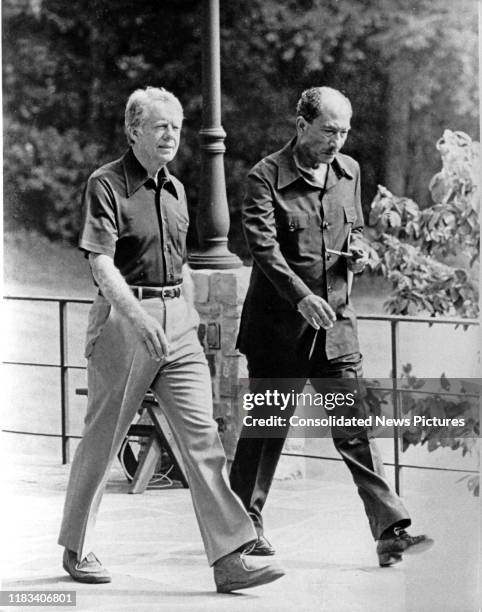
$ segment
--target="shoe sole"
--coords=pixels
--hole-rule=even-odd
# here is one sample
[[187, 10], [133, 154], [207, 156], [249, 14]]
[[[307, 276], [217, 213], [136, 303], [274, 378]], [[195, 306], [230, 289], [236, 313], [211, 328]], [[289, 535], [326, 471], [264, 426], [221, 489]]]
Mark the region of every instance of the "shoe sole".
[[427, 539], [419, 543], [412, 545], [402, 552], [394, 552], [382, 553], [378, 554], [379, 563], [380, 567], [389, 567], [398, 563], [403, 560], [402, 554], [419, 554], [424, 552], [431, 548], [435, 541], [431, 539]]
[[379, 563], [379, 567], [389, 567], [396, 564], [401, 562], [403, 559], [401, 553], [382, 553], [378, 555]]
[[250, 580], [251, 581], [233, 582], [226, 585], [217, 586], [217, 593], [229, 593], [233, 591], [255, 587], [270, 583], [284, 576], [285, 572], [280, 569], [278, 570], [271, 570], [270, 572], [262, 573]]
[[73, 575], [67, 566], [63, 563], [63, 568], [70, 576], [74, 580], [81, 583], [92, 584], [103, 584], [111, 582], [111, 577], [107, 576], [97, 576], [94, 574], [79, 574]]
[[432, 547], [434, 543], [433, 539], [428, 538], [423, 541], [417, 544], [415, 544], [407, 548], [404, 552], [404, 554], [417, 554], [422, 553], [426, 551]]

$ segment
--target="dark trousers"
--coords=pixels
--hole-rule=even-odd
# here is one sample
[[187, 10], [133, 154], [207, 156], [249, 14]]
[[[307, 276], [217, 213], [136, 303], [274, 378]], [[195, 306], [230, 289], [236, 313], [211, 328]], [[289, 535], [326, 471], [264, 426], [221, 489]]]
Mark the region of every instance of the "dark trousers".
[[[354, 409], [336, 409], [330, 413], [336, 416], [363, 416], [365, 412], [362, 383], [362, 357], [358, 352], [331, 360], [326, 357], [324, 343], [318, 341], [311, 359], [295, 359], [291, 356], [280, 353], [274, 356], [247, 355], [250, 381], [250, 392], [257, 393], [270, 389], [276, 389], [281, 392], [301, 392], [308, 378], [317, 393], [327, 391], [327, 383], [332, 391], [338, 379], [340, 385], [339, 390], [346, 390], [346, 385], [357, 386], [359, 398]], [[384, 530], [392, 526], [408, 527], [411, 523], [408, 513], [400, 499], [386, 481], [382, 460], [375, 441], [368, 430], [361, 428], [332, 428], [331, 432], [335, 446], [350, 471], [364, 505], [373, 537], [379, 539]], [[230, 481], [233, 491], [239, 496], [252, 519], [258, 534], [263, 534], [262, 511], [268, 495], [288, 430], [284, 430], [284, 437], [270, 438], [254, 438], [245, 436], [251, 435], [245, 426], [240, 436], [230, 474]], [[288, 419], [293, 414], [295, 406], [285, 408], [283, 415]]]

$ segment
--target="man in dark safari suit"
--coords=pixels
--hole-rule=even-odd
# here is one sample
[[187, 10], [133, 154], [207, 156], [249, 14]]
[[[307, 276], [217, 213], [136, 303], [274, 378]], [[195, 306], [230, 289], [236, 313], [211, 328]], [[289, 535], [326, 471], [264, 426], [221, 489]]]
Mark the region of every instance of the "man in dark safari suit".
[[[296, 137], [281, 150], [261, 160], [249, 173], [247, 193], [243, 207], [243, 227], [254, 265], [243, 311], [237, 348], [247, 356], [251, 392], [262, 392], [268, 389], [301, 392], [308, 378], [317, 392], [322, 390], [322, 380], [357, 381], [362, 375], [362, 359], [359, 349], [355, 314], [349, 300], [350, 275], [363, 270], [368, 258], [359, 237], [364, 226], [360, 199], [360, 174], [358, 162], [340, 152], [349, 132], [352, 108], [348, 99], [338, 91], [327, 87], [319, 87], [304, 91], [297, 105]], [[332, 431], [336, 447], [350, 471], [363, 501], [374, 539], [378, 541], [377, 550], [380, 565], [388, 566], [401, 561], [403, 551], [420, 552], [433, 543], [427, 536], [410, 536], [405, 530], [411, 523], [407, 510], [385, 480], [382, 461], [374, 441], [365, 429]], [[284, 438], [251, 438], [246, 426], [241, 434], [230, 475], [231, 487], [240, 497], [249, 513], [258, 533], [258, 542], [251, 554], [266, 555], [275, 553], [263, 534], [262, 512], [284, 443]], [[282, 415], [289, 418], [295, 407], [291, 406]]]

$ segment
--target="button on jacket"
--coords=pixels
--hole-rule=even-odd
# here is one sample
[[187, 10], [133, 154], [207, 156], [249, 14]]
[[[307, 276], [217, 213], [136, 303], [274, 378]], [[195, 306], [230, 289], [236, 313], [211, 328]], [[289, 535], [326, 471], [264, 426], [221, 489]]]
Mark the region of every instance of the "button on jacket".
[[363, 228], [363, 218], [360, 200], [360, 173], [358, 163], [349, 156], [338, 154], [328, 168], [325, 187], [315, 186], [295, 164], [292, 140], [281, 150], [261, 160], [249, 173], [246, 199], [243, 204], [243, 225], [248, 246], [253, 258], [253, 267], [248, 291], [243, 309], [238, 347], [246, 355], [259, 354], [268, 343], [274, 350], [308, 351], [314, 331], [296, 309], [297, 303], [311, 292], [326, 299], [336, 313], [337, 319], [332, 328], [326, 331], [326, 354], [329, 359], [359, 351], [356, 320], [348, 295], [346, 258], [328, 253], [326, 249], [347, 250], [349, 239], [353, 245]]
[[160, 286], [177, 284], [182, 281], [182, 264], [186, 262], [186, 237], [189, 221], [185, 192], [181, 183], [164, 168], [159, 173], [156, 184], [134, 155], [130, 148], [122, 158], [105, 165], [93, 173], [88, 181], [84, 196], [84, 221], [78, 245], [87, 252], [102, 253], [113, 257], [115, 263], [129, 285]]

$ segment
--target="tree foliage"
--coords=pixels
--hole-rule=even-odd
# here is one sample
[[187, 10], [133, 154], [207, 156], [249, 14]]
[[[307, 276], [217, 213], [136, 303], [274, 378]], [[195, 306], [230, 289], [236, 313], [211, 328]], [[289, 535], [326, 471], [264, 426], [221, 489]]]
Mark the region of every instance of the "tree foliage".
[[[434, 205], [423, 210], [411, 199], [395, 196], [383, 186], [379, 186], [370, 210], [369, 221], [372, 234], [367, 240], [371, 268], [382, 273], [392, 282], [393, 292], [386, 305], [390, 313], [405, 315], [458, 315], [464, 317], [478, 317], [479, 308], [477, 284], [471, 268], [480, 258], [480, 227], [478, 218], [480, 209], [480, 188], [479, 179], [480, 147], [465, 133], [446, 130], [436, 144], [442, 159], [442, 169], [433, 176], [429, 186]], [[430, 452], [440, 448], [460, 449], [464, 456], [478, 449], [477, 443], [480, 435], [480, 386], [475, 384], [471, 394], [467, 389], [467, 382], [449, 381], [443, 373], [436, 389], [413, 374], [411, 364], [403, 366], [401, 390], [401, 414], [410, 418], [411, 425], [400, 430], [403, 452], [413, 445], [425, 445]], [[428, 418], [462, 418], [465, 424], [436, 427], [414, 422], [414, 415]], [[382, 392], [376, 389], [370, 391], [370, 405], [374, 414], [380, 414], [390, 392]], [[469, 490], [478, 496], [480, 491], [480, 477], [475, 475], [465, 477]], [[451, 256], [458, 265], [448, 265]]]
[[[243, 258], [247, 256], [238, 220], [247, 170], [263, 156], [279, 148], [293, 135], [295, 103], [303, 89], [314, 84], [327, 84], [343, 90], [352, 100], [354, 108], [353, 130], [345, 149], [362, 164], [364, 208], [368, 208], [379, 183], [426, 206], [428, 179], [435, 171], [431, 145], [446, 125], [476, 136], [477, 126], [476, 5], [470, 0], [383, 0], [291, 0], [281, 3], [274, 0], [247, 0], [221, 3], [221, 36], [223, 124], [227, 132], [226, 176], [232, 219], [232, 246]], [[24, 222], [53, 236], [73, 240], [78, 222], [79, 193], [88, 173], [96, 166], [120, 154], [125, 146], [121, 120], [126, 97], [135, 87], [160, 84], [174, 91], [184, 104], [186, 119], [181, 148], [174, 168], [187, 187], [191, 210], [195, 214], [200, 176], [198, 133], [201, 123], [201, 0], [112, 0], [78, 0], [74, 5], [56, 0], [6, 0], [3, 4], [4, 60], [4, 105], [6, 142], [16, 144], [5, 148], [6, 188], [6, 226]], [[51, 181], [52, 161], [47, 159], [50, 154], [78, 165], [77, 172], [60, 173]], [[33, 186], [25, 177], [30, 159], [38, 179]], [[21, 151], [33, 149], [35, 155], [25, 154], [23, 161]]]
[[[403, 365], [401, 378], [398, 382], [399, 417], [408, 419], [410, 425], [399, 425], [399, 433], [403, 452], [414, 446], [421, 445], [426, 447], [430, 453], [442, 448], [449, 448], [454, 451], [460, 451], [463, 457], [479, 452], [478, 445], [480, 434], [480, 386], [469, 381], [447, 378], [443, 373], [439, 379], [421, 379], [414, 374], [410, 363]], [[389, 418], [394, 418], [392, 390], [381, 387], [380, 381], [372, 381], [367, 389], [367, 401], [370, 412], [373, 416], [383, 415]], [[465, 477], [469, 490], [478, 497], [480, 490], [480, 479], [478, 475]], [[451, 424], [438, 425], [432, 424], [434, 417], [441, 420], [450, 418]], [[413, 417], [422, 417], [418, 422]]]
[[[476, 280], [470, 268], [479, 258], [480, 240], [479, 217], [480, 195], [477, 170], [479, 166], [479, 146], [465, 133], [446, 130], [436, 144], [442, 158], [442, 169], [434, 175], [429, 186], [434, 205], [421, 211], [415, 202], [408, 198], [395, 196], [381, 185], [371, 206], [369, 221], [373, 233], [370, 244], [371, 268], [380, 271], [392, 282], [394, 290], [386, 306], [392, 314], [411, 315], [422, 313], [432, 315], [458, 315], [464, 317], [478, 317], [478, 293]], [[451, 256], [458, 265], [449, 265]]]

